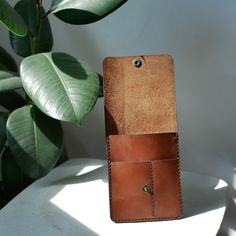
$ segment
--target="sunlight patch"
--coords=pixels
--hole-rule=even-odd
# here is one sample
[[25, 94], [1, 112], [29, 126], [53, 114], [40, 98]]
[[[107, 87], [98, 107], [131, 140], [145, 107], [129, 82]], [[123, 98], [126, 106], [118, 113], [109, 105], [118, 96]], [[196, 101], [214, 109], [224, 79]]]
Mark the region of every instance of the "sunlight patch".
[[228, 184], [224, 181], [221, 179], [220, 179], [216, 186], [215, 185], [214, 190], [217, 190], [228, 186]]

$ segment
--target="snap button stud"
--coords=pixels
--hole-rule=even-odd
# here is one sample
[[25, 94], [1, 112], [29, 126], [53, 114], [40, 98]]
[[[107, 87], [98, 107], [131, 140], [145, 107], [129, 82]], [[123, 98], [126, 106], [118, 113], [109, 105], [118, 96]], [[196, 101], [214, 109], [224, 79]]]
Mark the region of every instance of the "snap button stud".
[[144, 192], [152, 194], [152, 192], [148, 186], [146, 184], [144, 187], [143, 185], [143, 190]]
[[142, 63], [141, 60], [140, 60], [136, 58], [136, 60], [135, 58], [132, 62], [133, 66], [138, 68], [141, 67]]

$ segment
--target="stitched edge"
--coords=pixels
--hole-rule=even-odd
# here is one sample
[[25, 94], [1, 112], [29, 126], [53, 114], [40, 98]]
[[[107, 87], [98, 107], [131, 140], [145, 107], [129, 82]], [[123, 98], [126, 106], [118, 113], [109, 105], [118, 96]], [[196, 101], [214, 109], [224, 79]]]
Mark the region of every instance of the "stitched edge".
[[128, 163], [132, 162], [131, 163], [133, 162], [138, 163], [145, 162], [149, 163], [147, 162], [154, 162], [152, 161], [159, 162], [164, 162], [175, 161], [179, 159], [177, 158], [168, 158], [164, 159], [150, 160], [136, 160], [138, 161], [134, 160], [124, 160], [126, 161], [121, 160], [115, 161], [111, 161], [114, 163], [119, 162], [117, 163], [122, 162], [124, 162]]
[[[180, 202], [179, 200], [180, 208], [180, 214], [177, 216], [172, 217], [168, 217], [162, 218], [163, 217], [152, 218], [132, 219], [116, 219], [112, 217], [112, 192], [111, 173], [111, 169], [110, 150], [110, 140], [108, 135], [107, 141], [107, 145], [108, 163], [109, 185], [109, 194], [110, 210], [110, 214], [111, 218], [114, 222], [121, 223], [141, 222], [152, 221], [158, 221], [171, 220], [175, 220], [181, 218], [183, 214], [182, 192], [181, 183], [181, 178], [180, 161], [179, 148], [179, 144], [178, 133], [175, 133], [177, 142], [176, 141], [177, 154], [177, 158], [170, 159], [173, 160], [177, 160], [178, 176], [178, 182], [179, 196]], [[152, 191], [153, 189], [153, 176], [152, 163], [150, 162], [148, 162], [151, 169], [152, 177]], [[152, 204], [154, 210], [154, 201]]]
[[108, 180], [109, 184], [109, 199], [110, 213], [111, 219], [112, 217], [112, 183], [111, 179], [112, 181], [111, 176], [111, 167], [110, 152], [110, 139], [108, 135], [107, 140], [107, 147], [108, 163], [108, 174], [109, 182]]
[[178, 173], [179, 187], [178, 185], [179, 190], [179, 194], [180, 202], [179, 200], [180, 208], [180, 214], [178, 218], [182, 217], [183, 215], [183, 207], [182, 194], [181, 179], [181, 174], [180, 159], [179, 144], [179, 140], [178, 133], [176, 133], [176, 137], [177, 141], [176, 143], [177, 153], [177, 161]]
[[112, 217], [112, 220], [118, 223], [125, 223], [140, 222], [145, 222], [149, 221], [147, 222], [158, 221], [173, 220], [179, 219], [181, 218], [181, 214], [180, 216], [174, 217], [158, 218], [151, 218], [135, 219], [122, 219], [124, 220], [120, 219], [121, 220], [117, 219], [113, 219]]
[[151, 161], [149, 162], [148, 163], [150, 171], [151, 186], [152, 194], [151, 199], [152, 197], [152, 214], [154, 217], [154, 187], [153, 172], [153, 166]]

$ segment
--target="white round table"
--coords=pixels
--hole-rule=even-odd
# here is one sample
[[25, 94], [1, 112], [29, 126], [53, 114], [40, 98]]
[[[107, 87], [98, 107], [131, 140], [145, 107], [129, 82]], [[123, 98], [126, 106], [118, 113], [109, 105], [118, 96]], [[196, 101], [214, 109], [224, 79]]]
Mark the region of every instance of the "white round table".
[[181, 220], [137, 223], [115, 223], [110, 220], [109, 211], [108, 189], [107, 176], [107, 166], [105, 160], [93, 159], [84, 159], [70, 160], [51, 171], [49, 175], [35, 182], [27, 188], [0, 211], [0, 235], [15, 236], [88, 236], [98, 235], [105, 236], [129, 236], [127, 235], [170, 236], [176, 235], [185, 236], [215, 236], [220, 226], [225, 210], [225, 202], [227, 190], [227, 184], [223, 181], [219, 179], [190, 172], [182, 172], [183, 203], [184, 207], [184, 216]]

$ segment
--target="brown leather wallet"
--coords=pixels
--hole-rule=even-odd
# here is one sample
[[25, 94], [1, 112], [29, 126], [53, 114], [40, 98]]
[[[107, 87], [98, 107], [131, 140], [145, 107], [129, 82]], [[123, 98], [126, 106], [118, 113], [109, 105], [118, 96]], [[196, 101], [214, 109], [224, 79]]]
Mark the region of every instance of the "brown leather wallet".
[[116, 222], [131, 222], [176, 219], [182, 216], [182, 211], [180, 173], [177, 126], [175, 89], [173, 69], [173, 60], [171, 56], [167, 55], [159, 55], [157, 56], [115, 57], [109, 57], [104, 60], [104, 81], [105, 115], [107, 141], [109, 172], [109, 181], [110, 211], [111, 219]]

